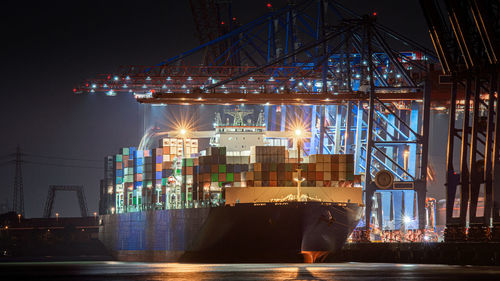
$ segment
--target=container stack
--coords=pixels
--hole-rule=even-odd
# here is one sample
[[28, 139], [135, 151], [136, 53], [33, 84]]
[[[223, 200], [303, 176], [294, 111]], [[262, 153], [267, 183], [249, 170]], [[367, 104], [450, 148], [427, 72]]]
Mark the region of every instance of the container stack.
[[339, 168], [338, 172], [339, 176], [339, 181], [353, 181], [354, 179], [354, 158], [352, 154], [340, 154], [339, 156], [338, 154]]
[[135, 208], [135, 210], [138, 210], [138, 208], [142, 203], [142, 192], [144, 176], [144, 152], [141, 150], [136, 150], [133, 155], [134, 157], [134, 184], [132, 200], [132, 208]]
[[201, 156], [198, 158], [199, 162], [198, 179], [198, 190], [197, 195], [200, 200], [209, 200], [212, 192], [219, 192], [222, 185], [226, 180], [226, 147], [209, 147], [206, 152], [206, 156]]
[[124, 176], [124, 193], [126, 197], [124, 204], [124, 209], [127, 210], [132, 206], [133, 200], [134, 178], [134, 153], [136, 149], [133, 147], [128, 148], [123, 148], [121, 152], [123, 156]]
[[284, 146], [252, 146], [250, 150], [250, 163], [285, 163], [286, 150]]
[[142, 205], [139, 207], [151, 208], [152, 206], [153, 183], [154, 175], [154, 168], [153, 164], [154, 160], [152, 156], [151, 150], [143, 150], [144, 159], [143, 180], [142, 197]]
[[161, 197], [163, 172], [163, 149], [161, 148], [156, 148], [152, 150], [152, 155], [154, 171], [153, 174], [153, 181], [154, 185], [152, 199], [152, 204], [158, 207], [161, 206]]
[[[300, 162], [301, 176], [304, 180], [301, 186], [318, 187], [324, 187], [337, 186], [339, 181], [353, 181], [354, 177], [353, 173], [354, 167], [353, 155], [329, 155], [317, 154], [304, 159], [306, 163]], [[285, 163], [250, 163], [248, 172], [241, 176], [246, 180], [246, 186], [250, 187], [285, 186], [295, 186], [297, 183], [293, 180], [298, 177], [296, 172], [299, 167], [297, 158], [290, 158], [290, 154], [288, 154], [289, 158], [285, 158]], [[259, 159], [266, 161], [266, 156], [261, 156]], [[258, 159], [256, 154], [254, 159]]]
[[115, 156], [114, 166], [115, 172], [115, 212], [119, 212], [123, 211], [124, 201], [123, 203], [124, 197], [124, 175], [123, 156], [122, 154], [118, 154], [116, 155]]
[[183, 158], [182, 161], [182, 179], [181, 194], [183, 201], [186, 200], [186, 192], [187, 194], [187, 201], [192, 203], [192, 200], [198, 200], [198, 181], [199, 165], [198, 158]]
[[[122, 148], [117, 155], [105, 157], [105, 174], [101, 186], [102, 211], [111, 213], [114, 206], [117, 213], [167, 207], [184, 202], [204, 201], [223, 198], [224, 187], [285, 187], [296, 186], [298, 177], [297, 169], [301, 168], [302, 187], [331, 187], [348, 185], [361, 182], [361, 177], [354, 174], [354, 155], [327, 155], [319, 154], [302, 157], [299, 164], [297, 150], [288, 150], [283, 146], [279, 147], [255, 146], [244, 157], [242, 153], [227, 153], [225, 147], [209, 147], [204, 156], [198, 156], [198, 140], [168, 138], [160, 140], [161, 147], [150, 150], [137, 150], [133, 147]], [[167, 191], [175, 195], [177, 202], [167, 202]], [[183, 154], [192, 156], [183, 158]]]

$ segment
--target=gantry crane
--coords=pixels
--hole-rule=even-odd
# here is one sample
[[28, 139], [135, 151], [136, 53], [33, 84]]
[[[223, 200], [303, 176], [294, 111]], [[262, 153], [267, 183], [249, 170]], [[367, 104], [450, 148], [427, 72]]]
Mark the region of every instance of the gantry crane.
[[[423, 229], [425, 225], [425, 203], [430, 99], [432, 66], [438, 62], [433, 52], [412, 40], [378, 23], [376, 12], [360, 16], [333, 0], [305, 0], [298, 3], [289, 2], [285, 7], [271, 10], [264, 16], [244, 25], [239, 26], [218, 37], [195, 48], [182, 53], [154, 66], [124, 66], [116, 74], [101, 75], [84, 82], [73, 91], [77, 93], [104, 93], [111, 96], [121, 93], [132, 93], [142, 104], [255, 104], [263, 107], [268, 131], [285, 131], [289, 122], [299, 114], [308, 124], [312, 139], [304, 145], [307, 153], [350, 153], [355, 155], [355, 173], [365, 174], [366, 210], [364, 228], [369, 229], [373, 198], [380, 195], [384, 212], [383, 224], [393, 219], [396, 228], [400, 228], [404, 217], [411, 218], [412, 227]], [[196, 60], [196, 54], [211, 52], [214, 47], [220, 48], [220, 42], [231, 42], [218, 57], [189, 65], [189, 60]], [[377, 184], [375, 176], [379, 171], [388, 171], [395, 181], [383, 186]], [[418, 207], [418, 217], [413, 216], [413, 205], [416, 200]], [[395, 42], [408, 48], [403, 50], [391, 46]], [[174, 64], [182, 59], [185, 65]], [[395, 207], [389, 207], [392, 201]]]

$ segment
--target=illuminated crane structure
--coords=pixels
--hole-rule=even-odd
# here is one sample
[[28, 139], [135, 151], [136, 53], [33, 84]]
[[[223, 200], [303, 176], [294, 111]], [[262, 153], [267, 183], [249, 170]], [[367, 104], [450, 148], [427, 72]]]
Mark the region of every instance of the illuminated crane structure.
[[[448, 75], [451, 86], [450, 100], [446, 182], [446, 222], [445, 241], [500, 241], [500, 170], [500, 104], [498, 96], [500, 65], [500, 2], [495, 0], [449, 1], [433, 0], [419, 0], [428, 24], [430, 35], [442, 66], [443, 72]], [[478, 212], [480, 192], [484, 194], [484, 212]], [[462, 121], [455, 117], [459, 107], [463, 108]], [[453, 217], [453, 208], [459, 209], [459, 217]], [[460, 157], [455, 157], [455, 148], [460, 150]], [[458, 196], [459, 206], [453, 205]]]
[[[273, 131], [285, 131], [290, 120], [295, 120], [297, 112], [310, 125], [311, 139], [303, 144], [305, 153], [351, 153], [355, 155], [355, 172], [365, 174], [366, 204], [365, 227], [368, 236], [370, 226], [372, 198], [381, 197], [383, 218], [378, 219], [386, 229], [399, 229], [405, 217], [406, 229], [425, 227], [425, 200], [430, 99], [430, 83], [425, 83], [430, 66], [437, 62], [432, 51], [376, 22], [376, 13], [360, 16], [340, 5], [337, 1], [307, 0], [297, 3], [289, 2], [284, 8], [276, 9], [268, 3], [269, 13], [247, 24], [233, 28], [221, 36], [154, 66], [123, 66], [117, 73], [101, 75], [83, 82], [74, 92], [93, 94], [104, 93], [109, 96], [120, 94], [133, 94], [140, 103], [160, 105], [175, 104], [251, 104], [263, 106], [267, 129]], [[386, 170], [393, 175], [394, 183], [383, 187], [377, 186], [374, 179], [377, 171]], [[214, 46], [228, 46], [217, 56], [204, 56], [202, 65], [194, 60]], [[410, 50], [406, 52], [397, 51], [393, 45]], [[414, 213], [414, 202], [418, 202], [418, 214]]]

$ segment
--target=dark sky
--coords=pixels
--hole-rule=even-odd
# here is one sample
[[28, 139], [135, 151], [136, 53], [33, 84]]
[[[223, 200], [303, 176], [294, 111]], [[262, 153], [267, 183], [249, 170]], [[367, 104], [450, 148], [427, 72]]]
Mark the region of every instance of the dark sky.
[[[25, 153], [94, 160], [99, 162], [82, 162], [50, 160], [39, 158], [29, 158], [33, 161], [101, 167], [104, 155], [116, 153], [119, 147], [137, 145], [142, 135], [142, 117], [140, 107], [131, 96], [108, 97], [104, 96], [74, 95], [71, 90], [79, 82], [96, 74], [113, 72], [120, 65], [134, 64], [151, 65], [198, 45], [188, 1], [11, 1], [2, 8], [0, 29], [2, 38], [0, 123], [1, 133], [0, 157], [13, 152], [18, 143]], [[46, 197], [48, 186], [52, 184], [84, 184], [90, 212], [98, 211], [98, 185], [103, 173], [100, 169], [78, 169], [66, 167], [55, 167], [26, 164], [23, 169], [26, 215], [30, 217], [41, 216]], [[360, 14], [376, 11], [380, 22], [430, 47], [424, 19], [417, 1], [348, 1], [339, 1]], [[233, 0], [234, 14], [243, 24], [264, 13], [266, 1], [253, 1]], [[0, 169], [0, 202], [11, 201], [14, 170], [12, 165], [2, 165]], [[77, 199], [73, 194], [62, 194], [56, 199], [55, 208], [62, 216], [78, 216]], [[0, 158], [0, 164], [9, 158]]]

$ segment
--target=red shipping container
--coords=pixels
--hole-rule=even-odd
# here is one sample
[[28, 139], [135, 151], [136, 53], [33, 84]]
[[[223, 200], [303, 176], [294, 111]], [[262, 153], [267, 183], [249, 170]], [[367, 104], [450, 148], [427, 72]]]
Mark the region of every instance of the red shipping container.
[[278, 186], [278, 184], [276, 180], [272, 180], [269, 182], [269, 186], [273, 187]]
[[223, 182], [226, 181], [226, 174], [224, 173], [219, 173], [219, 182]]
[[116, 169], [123, 169], [123, 165], [122, 162], [116, 162]]
[[193, 175], [193, 167], [191, 166], [189, 167], [187, 167], [187, 174], [189, 175]]
[[309, 171], [316, 171], [316, 164], [314, 163], [309, 163], [307, 164], [308, 170]]
[[287, 172], [289, 171], [285, 172], [285, 179], [286, 181], [290, 181], [293, 180], [292, 177], [292, 172]]
[[241, 173], [234, 173], [234, 181], [236, 182], [240, 182], [241, 180]]
[[318, 181], [322, 181], [323, 179], [323, 173], [321, 170], [320, 172], [316, 172], [316, 180]]
[[306, 180], [310, 181], [314, 181], [315, 180], [316, 172], [314, 171], [308, 171], [307, 173]]
[[270, 172], [269, 175], [269, 180], [272, 181], [277, 181], [278, 178], [277, 173], [278, 172]]
[[254, 185], [254, 181], [252, 180], [247, 180], [246, 183], [247, 187], [253, 187]]

